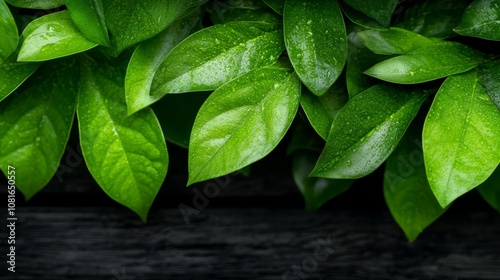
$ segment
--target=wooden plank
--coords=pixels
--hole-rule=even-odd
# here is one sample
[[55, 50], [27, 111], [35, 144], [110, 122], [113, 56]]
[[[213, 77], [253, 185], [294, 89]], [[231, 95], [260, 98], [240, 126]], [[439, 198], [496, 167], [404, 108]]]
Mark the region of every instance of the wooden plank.
[[[190, 218], [190, 223], [186, 224], [178, 209], [153, 209], [148, 224], [142, 224], [134, 214], [124, 208], [88, 208], [28, 207], [18, 209], [17, 242], [17, 273], [5, 279], [117, 279], [284, 279], [449, 279], [500, 279], [500, 216], [494, 212], [459, 213], [451, 211], [429, 229], [413, 244], [407, 243], [398, 227], [386, 211], [321, 211], [309, 213], [296, 209], [205, 209]], [[282, 276], [294, 266], [299, 266], [302, 278], [296, 277], [291, 271], [288, 278]], [[1, 242], [1, 253], [6, 251], [6, 243]], [[3, 229], [3, 241], [6, 233]]]

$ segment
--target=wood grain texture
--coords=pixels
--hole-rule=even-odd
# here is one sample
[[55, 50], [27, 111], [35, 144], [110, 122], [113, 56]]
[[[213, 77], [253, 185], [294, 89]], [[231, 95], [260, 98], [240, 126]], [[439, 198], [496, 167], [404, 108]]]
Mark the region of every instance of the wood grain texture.
[[[301, 279], [292, 277], [282, 278], [283, 274], [294, 265], [302, 265], [304, 260], [314, 258], [315, 249], [318, 245], [318, 238], [325, 240], [333, 252], [325, 261], [317, 261], [317, 268], [305, 273], [303, 279], [374, 279], [439, 279], [443, 280], [484, 279], [500, 279], [500, 216], [494, 212], [456, 213], [450, 212], [432, 226], [413, 244], [408, 244], [402, 233], [386, 211], [321, 211], [309, 213], [297, 209], [204, 209], [187, 224], [177, 209], [153, 209], [148, 223], [143, 225], [133, 213], [123, 208], [105, 207], [98, 208], [88, 207], [25, 207], [18, 210], [16, 275], [0, 273], [0, 279], [105, 279], [109, 280], [176, 279]], [[6, 245], [4, 241], [0, 244], [1, 252], [6, 252]], [[1, 240], [5, 240], [6, 230], [2, 229]]]

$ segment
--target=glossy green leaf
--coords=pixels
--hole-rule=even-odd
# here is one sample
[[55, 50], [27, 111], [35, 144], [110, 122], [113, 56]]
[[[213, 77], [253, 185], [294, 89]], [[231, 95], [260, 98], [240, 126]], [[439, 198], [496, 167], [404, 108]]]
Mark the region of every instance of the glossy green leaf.
[[442, 85], [435, 98], [426, 120], [423, 133], [423, 142], [426, 170], [430, 185], [441, 206], [446, 206], [460, 196], [474, 188], [488, 178], [500, 161], [500, 112], [493, 103], [480, 83], [477, 71], [475, 70], [459, 75], [450, 76]]
[[394, 151], [388, 158], [385, 165], [384, 184], [384, 192], [385, 200], [389, 208], [392, 215], [404, 232], [409, 242], [413, 242], [423, 230], [440, 217], [446, 210], [440, 206], [433, 193], [427, 180], [422, 149], [422, 137], [421, 135], [423, 122], [417, 117], [415, 121], [407, 131]]
[[319, 152], [324, 148], [325, 142], [315, 131], [309, 123], [304, 119], [300, 118], [296, 118], [296, 122], [294, 123], [294, 127], [292, 137], [289, 144], [287, 148], [287, 155], [291, 155], [297, 151], [304, 150], [314, 151]]
[[344, 81], [338, 80], [323, 96], [315, 96], [307, 90], [304, 90], [301, 98], [301, 106], [314, 129], [323, 139], [327, 139], [333, 122], [334, 118], [347, 102], [349, 98]]
[[427, 37], [447, 38], [456, 36], [453, 30], [460, 22], [463, 13], [470, 1], [431, 0], [424, 0], [422, 1], [414, 1], [414, 3], [407, 6], [409, 4], [402, 4], [405, 6], [401, 13], [398, 15], [395, 26], [403, 28], [420, 34]]
[[410, 91], [387, 85], [382, 84], [374, 86], [351, 99], [338, 114], [335, 119], [325, 147], [311, 176], [341, 179], [358, 178], [365, 176], [377, 169], [393, 151], [409, 125], [418, 111], [427, 94], [421, 91]]
[[498, 211], [500, 211], [500, 167], [498, 167], [489, 178], [477, 188], [477, 189], [484, 200], [488, 202], [492, 207]]
[[85, 36], [90, 40], [101, 45], [109, 47], [110, 43], [104, 15], [104, 12], [102, 0], [65, 0], [65, 3], [68, 10], [73, 21], [80, 31]]
[[326, 202], [348, 190], [355, 180], [328, 179], [324, 178], [314, 178], [308, 177], [309, 173], [313, 170], [318, 155], [316, 153], [309, 151], [300, 151], [293, 156], [293, 174], [294, 180], [305, 201], [305, 209], [308, 211], [313, 211], [318, 209]]
[[0, 61], [0, 101], [1, 101], [8, 96], [13, 92], [27, 79], [33, 74], [40, 65], [40, 63], [20, 63], [16, 62], [17, 55], [13, 54], [2, 63]]
[[176, 22], [164, 31], [152, 38], [141, 43], [134, 52], [128, 66], [125, 81], [125, 89], [127, 106], [129, 115], [134, 113], [146, 107], [159, 100], [163, 95], [150, 96], [150, 91], [154, 75], [160, 65], [171, 50], [184, 39], [195, 30], [199, 28], [200, 24], [200, 14], [196, 12]]
[[69, 12], [64, 11], [56, 13], [50, 14], [37, 19], [30, 23], [25, 29], [22, 34], [22, 38], [23, 42], [18, 57], [18, 61], [41, 61], [50, 60], [86, 51], [96, 46], [96, 44], [88, 40], [78, 29], [74, 24], [70, 17]]
[[67, 142], [73, 121], [78, 83], [74, 62], [66, 61], [61, 61], [56, 63], [52, 62], [45, 65], [40, 69], [39, 74], [30, 79], [23, 87], [0, 103], [0, 167], [6, 175], [9, 165], [16, 168], [16, 187], [24, 194], [25, 198], [29, 199], [44, 187], [56, 173]]
[[353, 8], [374, 19], [383, 26], [389, 26], [393, 12], [395, 8], [398, 3], [398, 0], [372, 0], [368, 1], [350, 0], [342, 0], [346, 3]]
[[188, 185], [227, 174], [242, 168], [262, 158], [274, 149], [284, 136], [292, 122], [297, 111], [300, 99], [300, 82], [289, 66], [279, 64], [258, 69], [248, 73], [224, 85], [215, 91], [202, 106], [195, 121], [189, 147], [189, 180]]
[[459, 26], [454, 29], [455, 32], [464, 36], [469, 36], [492, 40], [500, 40], [500, 2], [497, 0], [476, 0], [469, 6], [466, 8]]
[[173, 143], [186, 148], [189, 146], [189, 141], [193, 125], [197, 114], [202, 105], [211, 93], [209, 92], [197, 92], [195, 93], [166, 95], [159, 101], [152, 105], [152, 107], [162, 127], [166, 139]]
[[363, 44], [354, 31], [348, 35], [348, 52], [346, 72], [346, 80], [349, 96], [350, 98], [378, 83], [378, 80], [363, 74], [363, 72], [382, 60], [383, 60], [384, 56], [376, 55]]
[[478, 69], [479, 69], [479, 74], [480, 80], [482, 84], [485, 88], [488, 94], [499, 110], [500, 110], [500, 61], [487, 61], [481, 65]]
[[389, 27], [387, 26], [381, 25], [379, 22], [359, 11], [340, 1], [338, 3], [342, 9], [342, 10], [349, 20], [359, 26], [366, 28], [381, 30], [387, 29]]
[[0, 33], [2, 37], [0, 41], [0, 62], [10, 56], [16, 50], [18, 43], [19, 38], [18, 31], [15, 21], [9, 8], [6, 4], [4, 0], [0, 0]]
[[362, 43], [376, 54], [386, 55], [405, 54], [422, 47], [431, 46], [435, 44], [435, 41], [416, 33], [399, 28], [394, 27], [387, 30], [367, 30], [359, 32], [357, 34]]
[[427, 47], [420, 48], [403, 55], [388, 59], [377, 64], [364, 72], [366, 74], [385, 81], [402, 84], [415, 84], [440, 79], [455, 74], [462, 73], [477, 67], [484, 58], [483, 54], [467, 46], [457, 43], [453, 43], [449, 42]]
[[110, 67], [104, 61], [94, 62], [86, 59], [82, 62], [81, 75], [81, 90], [78, 101], [77, 110], [79, 125], [81, 147], [84, 158], [90, 172], [99, 185], [110, 197], [134, 211], [145, 221], [149, 210], [166, 176], [168, 164], [168, 155], [165, 140], [159, 123], [151, 109], [145, 109], [128, 117], [123, 88], [124, 78], [120, 69]]
[[53, 9], [61, 6], [64, 5], [64, 0], [6, 0], [6, 2], [7, 2], [13, 6], [21, 8], [36, 9], [46, 10], [49, 9]]
[[161, 32], [172, 23], [189, 11], [207, 1], [205, 0], [185, 0], [181, 1], [173, 0], [150, 0], [146, 1], [128, 0], [103, 0], [105, 19], [106, 17], [107, 26], [112, 36], [112, 40], [118, 53], [135, 44], [150, 38]]
[[325, 93], [337, 79], [341, 74], [346, 62], [347, 54], [347, 43], [345, 27], [340, 9], [335, 1], [330, 1], [320, 2], [312, 0], [288, 0], [285, 2], [284, 15], [284, 31], [285, 43], [289, 57], [298, 75], [304, 84], [316, 95], [321, 95]]
[[283, 14], [284, 4], [285, 6], [285, 0], [264, 0], [262, 1], [266, 4], [276, 12], [281, 15]]
[[168, 55], [157, 71], [153, 81], [151, 95], [200, 91], [214, 90], [229, 81], [257, 68], [271, 64], [278, 59], [284, 48], [282, 37], [282, 31], [275, 25], [266, 23], [250, 22], [231, 22], [226, 24], [216, 25], [202, 30], [190, 36], [173, 49]]
[[281, 18], [271, 9], [260, 0], [230, 0], [226, 2], [218, 1], [214, 1], [211, 5], [210, 11], [212, 22], [216, 24], [220, 24], [235, 21], [251, 21], [273, 23], [281, 23]]

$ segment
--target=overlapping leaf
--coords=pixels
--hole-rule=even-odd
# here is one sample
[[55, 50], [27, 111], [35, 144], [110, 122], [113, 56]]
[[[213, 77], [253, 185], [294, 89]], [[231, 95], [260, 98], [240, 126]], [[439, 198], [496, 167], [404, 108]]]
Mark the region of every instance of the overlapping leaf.
[[14, 19], [9, 9], [4, 0], [0, 0], [0, 33], [2, 37], [0, 41], [0, 62], [10, 56], [16, 50], [18, 43], [19, 37], [17, 27]]
[[353, 8], [374, 19], [383, 26], [389, 26], [393, 12], [398, 3], [398, 0], [373, 0], [369, 1], [349, 0], [342, 0], [346, 3]]
[[416, 33], [399, 28], [391, 28], [387, 30], [367, 30], [356, 33], [357, 35], [365, 46], [377, 54], [386, 55], [405, 54], [420, 48], [433, 45], [437, 42]]
[[465, 72], [478, 66], [480, 62], [484, 59], [484, 55], [476, 50], [462, 44], [449, 42], [443, 43], [427, 47], [419, 48], [406, 54], [385, 60], [377, 64], [365, 71], [366, 74], [385, 81], [403, 84], [412, 84], [430, 81]]
[[498, 211], [500, 211], [500, 168], [498, 167], [489, 178], [477, 188], [477, 189], [484, 200], [488, 202], [492, 207]]
[[176, 22], [164, 31], [152, 38], [141, 43], [134, 52], [128, 66], [125, 81], [125, 90], [128, 113], [132, 114], [142, 109], [159, 100], [163, 95], [150, 96], [150, 92], [154, 74], [169, 52], [179, 43], [195, 30], [199, 28], [200, 20], [198, 11]]
[[22, 38], [23, 42], [18, 57], [18, 61], [44, 61], [71, 55], [86, 51], [98, 45], [89, 40], [80, 32], [71, 19], [69, 12], [64, 11], [47, 15], [37, 19], [30, 23], [25, 29], [22, 34]]
[[482, 64], [479, 68], [479, 75], [481, 83], [485, 87], [486, 91], [499, 110], [500, 110], [500, 61], [489, 61]]
[[395, 148], [401, 138], [427, 96], [423, 91], [407, 91], [391, 86], [382, 84], [374, 86], [351, 99], [338, 114], [335, 119], [324, 149], [313, 171], [310, 176], [340, 179], [359, 178], [372, 172], [382, 164]]
[[414, 122], [407, 131], [397, 147], [386, 161], [384, 179], [384, 196], [392, 215], [404, 232], [409, 241], [413, 242], [423, 230], [437, 219], [444, 213], [446, 209], [441, 208], [433, 193], [427, 180], [422, 149], [422, 140], [421, 131], [423, 123], [422, 118], [417, 117]]
[[226, 24], [216, 25], [202, 30], [190, 36], [170, 52], [158, 69], [153, 80], [151, 95], [200, 91], [214, 90], [229, 81], [259, 67], [272, 64], [279, 56], [285, 47], [282, 38], [282, 31], [274, 24], [255, 22], [231, 22]]
[[131, 116], [127, 116], [123, 85], [124, 80], [121, 70], [108, 66], [105, 61], [94, 62], [86, 59], [82, 64], [81, 71], [81, 90], [78, 101], [77, 110], [82, 151], [88, 168], [94, 178], [100, 186], [111, 198], [133, 210], [145, 221], [149, 210], [166, 176], [168, 164], [168, 156], [165, 140], [158, 121], [151, 109], [145, 109]]
[[40, 63], [19, 63], [15, 61], [17, 56], [15, 53], [4, 61], [0, 63], [0, 101], [1, 101], [13, 92], [27, 79], [33, 74], [40, 65]]
[[57, 171], [62, 156], [68, 139], [73, 120], [78, 89], [78, 82], [74, 62], [63, 61], [50, 63], [43, 66], [38, 75], [31, 78], [28, 83], [11, 96], [0, 103], [0, 167], [6, 175], [10, 164], [16, 169], [16, 186], [24, 194], [25, 198], [29, 199], [46, 185]]
[[64, 5], [64, 0], [6, 0], [8, 3], [16, 7], [32, 9], [40, 9], [44, 10], [57, 8]]
[[460, 35], [477, 37], [492, 40], [500, 40], [500, 1], [496, 0], [476, 0], [466, 9], [459, 26], [453, 30]]
[[107, 26], [111, 33], [115, 49], [119, 53], [125, 49], [137, 43], [150, 38], [161, 32], [172, 23], [186, 13], [207, 1], [205, 0], [185, 0], [181, 1], [173, 0], [150, 0], [146, 1], [128, 0], [103, 0], [105, 19], [106, 17]]
[[74, 23], [82, 33], [85, 36], [90, 40], [104, 46], [110, 46], [109, 38], [105, 20], [102, 0], [65, 0], [66, 6]]
[[445, 207], [457, 198], [477, 186], [489, 177], [500, 161], [500, 112], [493, 103], [480, 83], [477, 69], [463, 74], [451, 76], [443, 83], [436, 96], [426, 119], [423, 134], [423, 142], [426, 170], [430, 185], [441, 206]]
[[326, 92], [340, 75], [344, 67], [347, 57], [347, 43], [345, 27], [340, 9], [335, 1], [325, 1], [321, 2], [312, 0], [287, 0], [285, 3], [284, 14], [284, 32], [286, 48], [290, 59], [298, 75], [304, 84], [316, 95], [320, 96]]
[[201, 108], [196, 118], [191, 136], [189, 151], [189, 185], [193, 183], [224, 175], [242, 168], [260, 159], [272, 151], [281, 140], [291, 124], [298, 108], [300, 97], [300, 83], [290, 66], [279, 63], [272, 66], [261, 68], [248, 73], [226, 84], [213, 92]]

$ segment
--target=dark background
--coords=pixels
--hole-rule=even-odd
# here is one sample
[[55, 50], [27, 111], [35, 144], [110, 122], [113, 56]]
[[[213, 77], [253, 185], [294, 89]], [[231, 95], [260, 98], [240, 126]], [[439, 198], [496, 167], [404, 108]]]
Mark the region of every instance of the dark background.
[[[16, 273], [7, 273], [7, 264], [3, 260], [0, 279], [107, 279], [111, 280], [170, 279], [445, 279], [500, 279], [500, 215], [488, 206], [474, 190], [461, 198], [436, 222], [432, 225], [413, 243], [408, 243], [395, 221], [391, 217], [383, 199], [382, 182], [383, 168], [365, 178], [358, 180], [349, 191], [327, 203], [318, 211], [310, 213], [303, 210], [303, 201], [292, 180], [290, 159], [285, 155], [289, 136], [267, 157], [252, 166], [250, 177], [230, 174], [228, 185], [215, 198], [210, 198], [207, 207], [189, 216], [190, 224], [186, 222], [178, 208], [180, 203], [193, 207], [194, 189], [203, 190], [207, 182], [187, 188], [187, 150], [169, 144], [170, 160], [169, 174], [150, 212], [148, 224], [144, 224], [134, 213], [110, 199], [95, 183], [82, 162], [76, 137], [71, 138], [60, 170], [49, 185], [28, 202], [22, 201], [22, 195], [18, 193], [16, 240]], [[0, 250], [5, 257], [7, 230], [2, 225]], [[325, 260], [315, 259], [315, 251], [318, 247], [329, 255]], [[294, 277], [292, 266], [298, 266], [301, 272]], [[4, 201], [8, 200], [3, 186]], [[289, 270], [290, 277], [282, 277]]]

